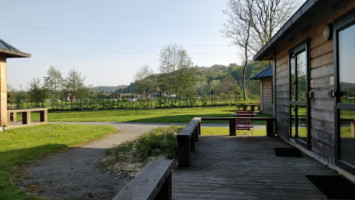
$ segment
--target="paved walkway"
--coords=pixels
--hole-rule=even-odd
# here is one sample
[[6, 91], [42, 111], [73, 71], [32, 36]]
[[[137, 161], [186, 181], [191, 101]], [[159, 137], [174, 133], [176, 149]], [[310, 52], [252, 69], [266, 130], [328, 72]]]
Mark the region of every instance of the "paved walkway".
[[114, 147], [127, 140], [130, 140], [150, 130], [159, 126], [165, 126], [160, 124], [113, 123], [107, 122], [101, 123], [69, 123], [72, 124], [84, 124], [107, 125], [115, 127], [119, 130], [119, 134], [110, 134], [102, 139], [75, 147], [63, 152], [50, 156], [26, 166], [23, 172], [25, 178], [20, 180], [17, 183], [20, 189], [32, 195], [43, 198], [50, 199], [110, 199], [117, 194], [120, 190], [129, 180], [125, 177], [119, 177], [115, 174], [102, 168], [100, 162], [104, 156], [105, 149]]
[[314, 160], [307, 157], [276, 157], [274, 151], [274, 147], [291, 147], [279, 138], [271, 138], [262, 136], [253, 138], [245, 137], [217, 136], [202, 136], [196, 144], [196, 152], [192, 153], [191, 161], [192, 165], [188, 168], [179, 168], [173, 171], [173, 199], [178, 200], [182, 199], [187, 200], [191, 199], [216, 200], [220, 199], [227, 200], [241, 200], [268, 199], [272, 200], [277, 199], [295, 199], [299, 200], [322, 199], [327, 199], [305, 176], [306, 174], [313, 175], [335, 175], [336, 173]]

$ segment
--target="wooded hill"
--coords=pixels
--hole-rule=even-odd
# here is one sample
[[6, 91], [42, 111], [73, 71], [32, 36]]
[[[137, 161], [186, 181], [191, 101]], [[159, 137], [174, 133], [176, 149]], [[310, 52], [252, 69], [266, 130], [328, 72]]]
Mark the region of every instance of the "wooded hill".
[[[236, 64], [232, 63], [227, 66], [223, 65], [214, 65], [210, 67], [204, 67], [196, 66], [191, 68], [191, 73], [193, 73], [193, 80], [185, 80], [188, 81], [193, 81], [194, 87], [194, 93], [200, 96], [207, 95], [207, 96], [212, 93], [215, 95], [234, 93], [241, 94], [242, 82], [242, 67]], [[161, 74], [154, 74], [142, 80], [135, 82], [126, 87], [122, 87], [116, 90], [116, 92], [121, 93], [130, 93], [133, 91], [134, 94], [141, 93], [150, 93], [159, 92], [160, 87], [159, 83]], [[249, 98], [254, 99], [259, 97], [259, 81], [248, 79], [265, 68], [267, 64], [263, 62], [251, 62], [248, 66], [246, 72], [246, 80], [247, 90]], [[178, 73], [178, 71], [175, 71], [171, 74]]]

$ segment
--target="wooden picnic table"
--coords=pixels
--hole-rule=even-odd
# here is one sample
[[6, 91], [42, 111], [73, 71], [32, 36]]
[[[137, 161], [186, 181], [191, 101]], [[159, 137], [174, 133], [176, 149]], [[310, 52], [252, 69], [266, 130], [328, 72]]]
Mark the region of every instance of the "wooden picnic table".
[[255, 111], [255, 107], [258, 107], [259, 110], [260, 106], [259, 104], [241, 104], [237, 106], [238, 108], [242, 107], [243, 110], [247, 110], [248, 107], [250, 107], [250, 109], [253, 113]]
[[[275, 135], [274, 129], [274, 125], [275, 117], [239, 117], [240, 118], [250, 119], [252, 121], [266, 121], [266, 130], [267, 136], [274, 137]], [[230, 135], [231, 136], [235, 136], [236, 134], [236, 120], [238, 117], [202, 117], [201, 119], [202, 121], [213, 120], [225, 120], [229, 121]]]

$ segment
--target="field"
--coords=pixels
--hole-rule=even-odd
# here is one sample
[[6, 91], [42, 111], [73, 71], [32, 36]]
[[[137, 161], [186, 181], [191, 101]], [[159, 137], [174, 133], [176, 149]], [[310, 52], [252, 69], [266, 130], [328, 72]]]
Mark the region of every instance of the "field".
[[[81, 111], [59, 112], [50, 112], [48, 116], [49, 121], [53, 121], [64, 122], [68, 121], [83, 122], [142, 122], [165, 123], [186, 123], [190, 121], [193, 117], [232, 117], [231, 113], [235, 113], [236, 107], [232, 106], [226, 107], [207, 107], [185, 108], [165, 109], [143, 110], [118, 110], [96, 111]], [[208, 123], [228, 123], [225, 121], [213, 121], [211, 122], [205, 122]], [[262, 116], [268, 116], [266, 115], [259, 115]]]

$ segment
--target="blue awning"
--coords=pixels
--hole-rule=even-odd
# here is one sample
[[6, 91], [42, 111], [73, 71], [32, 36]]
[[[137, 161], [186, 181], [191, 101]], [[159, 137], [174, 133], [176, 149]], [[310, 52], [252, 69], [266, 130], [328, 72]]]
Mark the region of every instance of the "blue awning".
[[259, 79], [268, 78], [273, 76], [273, 65], [271, 65], [269, 66], [257, 74], [250, 78], [251, 79], [257, 80]]

